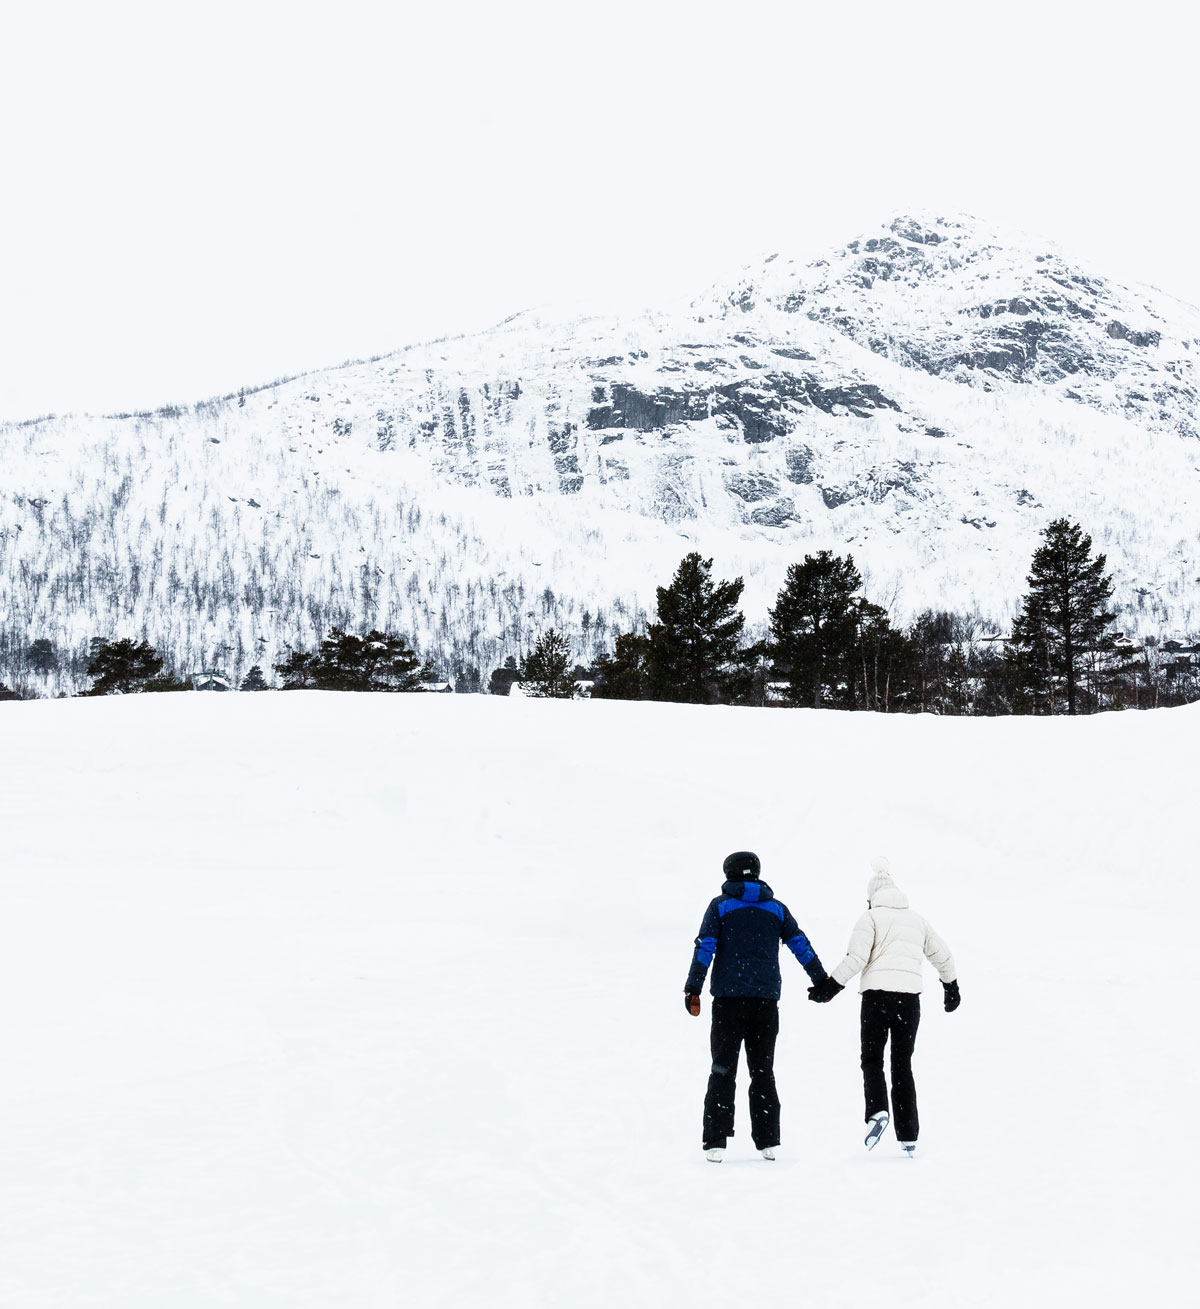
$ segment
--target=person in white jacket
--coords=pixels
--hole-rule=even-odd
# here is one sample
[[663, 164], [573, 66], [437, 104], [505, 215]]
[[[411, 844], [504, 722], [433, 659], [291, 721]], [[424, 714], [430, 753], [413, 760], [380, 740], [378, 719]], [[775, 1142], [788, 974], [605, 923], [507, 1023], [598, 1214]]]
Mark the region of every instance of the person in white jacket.
[[887, 859], [879, 858], [872, 862], [872, 876], [868, 884], [868, 909], [855, 924], [846, 956], [825, 981], [809, 988], [809, 999], [819, 1003], [829, 1002], [856, 975], [861, 973], [861, 1058], [868, 1129], [864, 1144], [872, 1150], [889, 1124], [888, 1088], [884, 1073], [884, 1050], [891, 1037], [891, 1101], [897, 1138], [907, 1156], [914, 1155], [919, 1129], [916, 1095], [911, 1063], [919, 1021], [923, 963], [928, 957], [943, 983], [945, 1011], [953, 1012], [961, 1001], [953, 954], [927, 921], [909, 907], [908, 899], [892, 880]]

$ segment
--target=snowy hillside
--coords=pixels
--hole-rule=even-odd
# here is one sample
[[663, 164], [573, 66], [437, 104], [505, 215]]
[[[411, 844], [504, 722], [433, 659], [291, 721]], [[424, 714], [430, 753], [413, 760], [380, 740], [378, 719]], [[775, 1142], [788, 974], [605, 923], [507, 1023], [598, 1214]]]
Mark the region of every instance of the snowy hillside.
[[62, 418], [0, 428], [5, 495], [0, 507], [0, 549], [9, 646], [41, 636], [80, 650], [91, 635], [146, 634], [184, 668], [215, 659], [238, 673], [343, 621], [403, 629], [440, 661], [493, 666], [550, 622], [570, 631], [584, 659], [638, 616], [688, 548], [714, 554], [718, 575], [745, 574], [747, 616], [761, 622], [790, 562], [819, 547], [854, 553], [874, 595], [902, 618], [927, 605], [975, 611], [1004, 622], [1019, 594], [1038, 533], [1056, 515], [1076, 517], [1108, 554], [1127, 628], [1185, 633], [1200, 627], [1200, 454], [1196, 401], [1200, 312], [1149, 289], [1120, 287], [1036, 239], [996, 234], [974, 220], [901, 218], [806, 267], [781, 255], [687, 304], [613, 318], [521, 313], [487, 333], [423, 346], [188, 408], [114, 418]]
[[[0, 926], [0, 1210], [0, 1303], [24, 1309], [381, 1309], [385, 1306], [687, 1307], [729, 1294], [753, 1306], [1040, 1306], [1186, 1302], [1194, 1279], [1192, 1182], [1199, 1162], [1189, 1117], [1200, 1087], [1189, 945], [1200, 927], [1191, 882], [1197, 708], [1086, 719], [959, 719], [485, 698], [298, 694], [286, 696], [159, 696], [0, 705], [0, 812], [7, 890]], [[855, 996], [808, 1005], [803, 972], [785, 956], [778, 1067], [784, 1147], [774, 1166], [755, 1158], [745, 1134], [745, 1078], [729, 1160], [714, 1168], [698, 1149], [709, 1019], [686, 1016], [681, 993], [694, 935], [727, 851], [749, 846], [828, 964], [840, 958], [876, 852], [955, 949], [964, 1004], [946, 1016], [931, 971], [915, 1064], [923, 1122], [918, 1158], [903, 1160], [890, 1135], [871, 1156], [863, 1151]]]

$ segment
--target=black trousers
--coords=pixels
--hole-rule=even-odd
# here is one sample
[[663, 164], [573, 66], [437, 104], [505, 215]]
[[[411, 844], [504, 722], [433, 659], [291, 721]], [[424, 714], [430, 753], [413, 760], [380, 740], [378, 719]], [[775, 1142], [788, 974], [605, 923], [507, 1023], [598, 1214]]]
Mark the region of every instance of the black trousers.
[[915, 1142], [918, 1138], [919, 1125], [915, 1085], [911, 1064], [920, 1018], [920, 997], [916, 994], [875, 990], [869, 990], [862, 993], [861, 1022], [861, 1058], [867, 1119], [877, 1112], [889, 1109], [888, 1089], [884, 1073], [884, 1050], [889, 1038], [891, 1042], [891, 1114], [896, 1137], [901, 1142]]
[[752, 1138], [757, 1149], [778, 1146], [780, 1106], [776, 1090], [773, 1067], [775, 1046], [779, 1027], [778, 1004], [777, 1000], [746, 997], [724, 997], [713, 999], [711, 1037], [712, 1066], [704, 1104], [703, 1144], [705, 1149], [725, 1146], [727, 1137], [734, 1134], [734, 1101], [737, 1068], [741, 1047], [744, 1043], [750, 1079], [749, 1097]]

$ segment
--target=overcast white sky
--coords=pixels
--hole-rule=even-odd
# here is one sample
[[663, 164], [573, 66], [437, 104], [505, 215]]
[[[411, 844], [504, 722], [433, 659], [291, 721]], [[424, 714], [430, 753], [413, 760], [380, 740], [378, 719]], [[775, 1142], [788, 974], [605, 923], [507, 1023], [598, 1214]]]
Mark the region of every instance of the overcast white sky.
[[612, 3], [268, 3], [6, 5], [0, 56], [0, 418], [182, 402], [453, 331], [482, 327], [530, 304], [562, 300], [637, 305], [700, 289], [766, 252], [812, 256], [909, 207], [960, 210], [1043, 234], [1106, 271], [1200, 302], [1197, 190], [1196, 22], [1191, 4], [1001, 3]]

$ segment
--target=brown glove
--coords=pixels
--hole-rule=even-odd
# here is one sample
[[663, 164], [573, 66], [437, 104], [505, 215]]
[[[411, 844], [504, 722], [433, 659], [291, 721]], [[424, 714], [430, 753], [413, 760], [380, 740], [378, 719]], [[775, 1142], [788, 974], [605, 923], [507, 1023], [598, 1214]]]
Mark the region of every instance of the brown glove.
[[685, 1003], [688, 1013], [693, 1016], [699, 1016], [701, 1011], [701, 1003], [700, 996], [694, 993], [685, 992]]

